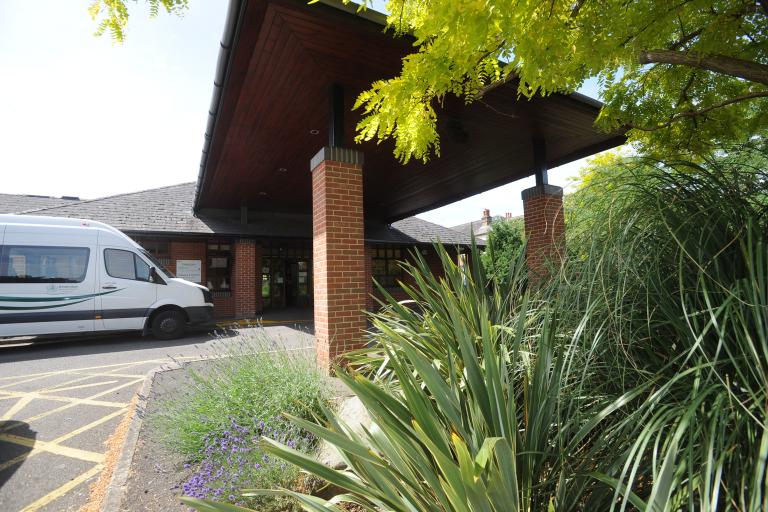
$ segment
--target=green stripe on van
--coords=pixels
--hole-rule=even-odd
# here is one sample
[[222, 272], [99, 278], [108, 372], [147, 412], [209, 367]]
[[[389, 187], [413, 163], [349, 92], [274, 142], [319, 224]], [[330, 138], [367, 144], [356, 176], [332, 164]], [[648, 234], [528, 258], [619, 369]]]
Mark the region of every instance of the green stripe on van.
[[[46, 309], [58, 308], [81, 303], [90, 299], [86, 298], [78, 301], [70, 302], [63, 304], [59, 304], [43, 306], [0, 306], [0, 311], [12, 310], [15, 311], [25, 310], [26, 311]], [[2, 316], [0, 316], [0, 321], [2, 320]]]
[[23, 297], [14, 297], [0, 296], [0, 302], [44, 302], [61, 301], [82, 299], [86, 299], [109, 294], [122, 290], [122, 288], [105, 292], [84, 295], [72, 296], [59, 296], [53, 297], [49, 296], [41, 297], [31, 297], [27, 296]]

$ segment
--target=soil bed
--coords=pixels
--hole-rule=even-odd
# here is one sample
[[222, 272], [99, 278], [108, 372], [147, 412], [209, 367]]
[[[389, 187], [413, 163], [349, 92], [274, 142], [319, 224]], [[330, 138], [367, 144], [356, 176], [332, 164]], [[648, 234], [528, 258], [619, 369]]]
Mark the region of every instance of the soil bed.
[[[160, 436], [152, 421], [147, 421], [148, 417], [155, 413], [159, 404], [157, 397], [175, 393], [183, 388], [188, 377], [183, 368], [156, 373], [151, 387], [150, 396], [146, 397], [144, 402], [140, 403], [137, 411], [144, 419], [140, 431], [131, 465], [126, 488], [122, 498], [120, 512], [157, 511], [187, 511], [187, 507], [178, 500], [182, 496], [181, 484], [191, 476], [194, 468], [184, 469], [185, 460], [184, 456], [173, 451], [160, 440]], [[204, 371], [205, 360], [195, 364], [199, 371]]]

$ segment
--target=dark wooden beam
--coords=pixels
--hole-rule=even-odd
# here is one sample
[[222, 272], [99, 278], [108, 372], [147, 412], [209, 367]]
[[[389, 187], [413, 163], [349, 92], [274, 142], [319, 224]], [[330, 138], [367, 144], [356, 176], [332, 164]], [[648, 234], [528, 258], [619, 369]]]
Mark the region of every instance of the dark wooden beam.
[[342, 85], [338, 84], [332, 84], [330, 88], [329, 115], [329, 147], [344, 147], [344, 89]]
[[548, 172], [546, 156], [546, 146], [544, 138], [533, 138], [532, 141], [534, 161], [535, 186], [540, 186], [548, 184]]

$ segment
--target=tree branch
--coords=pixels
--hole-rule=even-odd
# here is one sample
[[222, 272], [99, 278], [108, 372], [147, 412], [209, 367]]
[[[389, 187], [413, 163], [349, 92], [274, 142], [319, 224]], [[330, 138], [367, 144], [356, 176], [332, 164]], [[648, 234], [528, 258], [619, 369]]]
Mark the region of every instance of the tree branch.
[[676, 114], [660, 125], [653, 127], [646, 127], [630, 124], [629, 128], [637, 129], [648, 132], [656, 131], [668, 127], [677, 121], [687, 118], [695, 118], [703, 115], [709, 112], [735, 103], [763, 97], [768, 97], [768, 91], [759, 91], [732, 98], [699, 110], [693, 110], [682, 112]]
[[752, 82], [768, 85], [768, 65], [722, 55], [703, 55], [696, 52], [681, 52], [663, 49], [642, 50], [639, 55], [639, 63], [644, 64], [656, 63], [661, 64], [682, 65], [711, 71], [717, 73], [743, 79]]
[[674, 50], [678, 49], [698, 36], [703, 32], [703, 28], [700, 28], [686, 35], [672, 44], [669, 49]]
[[578, 0], [574, 5], [570, 14], [570, 19], [572, 20], [576, 18], [579, 14], [582, 7], [586, 2], [586, 0]]

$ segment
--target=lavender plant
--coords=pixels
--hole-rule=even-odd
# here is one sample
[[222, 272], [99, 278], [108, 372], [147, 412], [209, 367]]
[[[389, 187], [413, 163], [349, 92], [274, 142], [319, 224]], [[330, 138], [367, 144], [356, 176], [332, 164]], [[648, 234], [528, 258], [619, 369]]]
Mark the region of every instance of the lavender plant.
[[157, 398], [159, 406], [150, 421], [155, 423], [162, 439], [169, 447], [193, 460], [199, 460], [204, 450], [204, 439], [210, 435], [221, 435], [229, 429], [232, 418], [240, 425], [249, 425], [253, 418], [272, 419], [272, 427], [299, 435], [298, 429], [281, 415], [287, 413], [309, 419], [320, 413], [320, 406], [326, 399], [327, 382], [315, 365], [313, 347], [286, 348], [287, 341], [272, 338], [262, 329], [244, 329], [235, 337], [221, 338], [214, 343], [204, 362], [184, 365], [184, 371], [175, 377], [180, 380], [174, 392]]
[[273, 339], [262, 329], [244, 329], [237, 336], [217, 339], [204, 361], [186, 365], [172, 378], [177, 380], [173, 391], [156, 397], [159, 406], [149, 419], [167, 446], [187, 459], [186, 468], [193, 473], [180, 487], [184, 497], [213, 499], [264, 511], [293, 510], [292, 502], [286, 497], [241, 497], [239, 489], [257, 487], [263, 488], [291, 487], [299, 473], [297, 468], [263, 452], [256, 442], [262, 437], [273, 439], [307, 454], [314, 448], [315, 439], [305, 431], [284, 417], [284, 412], [309, 419], [320, 413], [329, 393], [326, 379], [317, 369], [313, 358], [314, 350], [305, 347], [289, 348], [285, 340]]
[[[272, 418], [266, 421], [255, 418], [247, 424], [239, 424], [234, 418], [230, 418], [230, 427], [221, 433], [212, 433], [204, 437], [204, 447], [199, 455], [201, 461], [195, 465], [195, 472], [181, 486], [183, 495], [187, 497], [224, 501], [240, 506], [254, 507], [258, 510], [291, 510], [292, 503], [284, 498], [269, 496], [241, 496], [239, 490], [245, 487], [257, 486], [276, 487], [291, 487], [298, 477], [298, 468], [282, 460], [268, 455], [260, 449], [258, 442], [261, 437], [272, 439], [292, 448], [305, 453], [311, 451], [315, 443], [315, 438], [309, 433], [283, 429], [282, 422]], [[187, 464], [185, 468], [191, 468], [192, 464]]]

